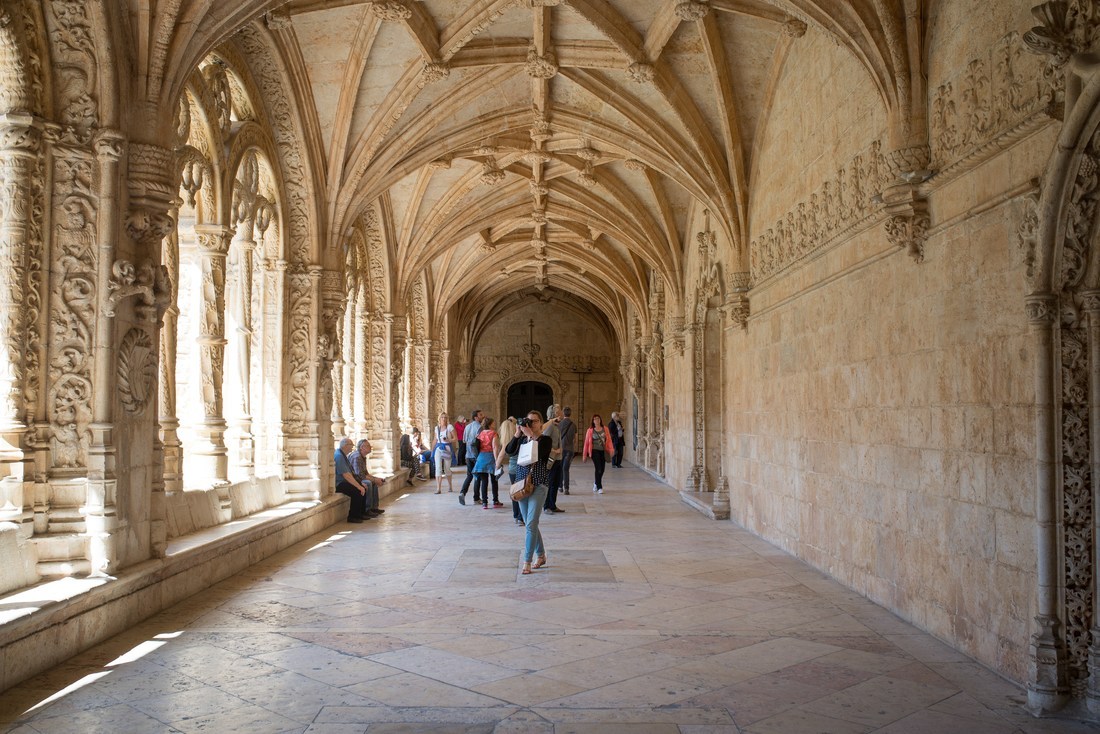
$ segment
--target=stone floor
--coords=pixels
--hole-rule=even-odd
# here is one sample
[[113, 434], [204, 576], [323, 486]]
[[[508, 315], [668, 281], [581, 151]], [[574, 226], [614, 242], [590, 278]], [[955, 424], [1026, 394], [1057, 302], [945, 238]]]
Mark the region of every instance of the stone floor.
[[384, 518], [361, 525], [339, 525], [151, 619], [138, 627], [0, 696], [0, 719], [18, 733], [264, 732], [347, 734], [367, 732], [723, 733], [784, 734], [1081, 732], [1097, 730], [1071, 721], [1036, 721], [1022, 711], [1022, 690], [736, 526], [707, 520], [681, 503], [677, 493], [634, 469], [608, 470], [604, 496], [591, 494], [591, 465], [574, 470], [580, 490], [559, 502], [567, 512], [542, 519], [550, 565], [525, 578], [517, 572], [523, 529], [514, 525], [509, 511], [458, 505], [455, 494], [434, 495], [434, 481], [390, 503]]

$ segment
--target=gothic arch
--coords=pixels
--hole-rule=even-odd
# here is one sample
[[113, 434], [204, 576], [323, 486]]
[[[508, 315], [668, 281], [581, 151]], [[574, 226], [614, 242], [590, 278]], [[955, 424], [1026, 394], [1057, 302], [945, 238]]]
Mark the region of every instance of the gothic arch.
[[1036, 521], [1038, 526], [1036, 630], [1031, 639], [1028, 690], [1029, 706], [1038, 713], [1058, 710], [1075, 698], [1086, 697], [1093, 711], [1100, 700], [1100, 671], [1096, 654], [1100, 649], [1100, 623], [1096, 609], [1097, 538], [1093, 530], [1098, 477], [1093, 476], [1100, 426], [1097, 420], [1100, 391], [1100, 247], [1097, 220], [1100, 198], [1100, 74], [1095, 66], [1084, 70], [1081, 94], [1067, 109], [1059, 140], [1044, 175], [1040, 195], [1026, 214], [1020, 231], [1026, 251], [1027, 279], [1026, 309], [1036, 352]]

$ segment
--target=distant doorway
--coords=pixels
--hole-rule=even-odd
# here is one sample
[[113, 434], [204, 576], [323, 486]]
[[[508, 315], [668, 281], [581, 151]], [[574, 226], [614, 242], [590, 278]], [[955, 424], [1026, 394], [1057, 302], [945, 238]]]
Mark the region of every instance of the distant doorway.
[[553, 401], [553, 391], [546, 383], [531, 381], [515, 383], [509, 388], [507, 396], [507, 415], [502, 417], [512, 416], [518, 418], [525, 415], [532, 410], [537, 410], [545, 416], [546, 409]]

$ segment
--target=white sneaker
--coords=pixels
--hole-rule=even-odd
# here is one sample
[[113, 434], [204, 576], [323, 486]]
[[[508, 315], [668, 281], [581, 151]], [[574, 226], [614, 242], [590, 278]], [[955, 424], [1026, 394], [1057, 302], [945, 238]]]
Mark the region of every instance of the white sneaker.
[[594, 484], [592, 490], [595, 494], [598, 490], [598, 488], [596, 484]]
[[603, 494], [603, 489], [601, 488], [599, 488], [596, 490], [598, 494]]

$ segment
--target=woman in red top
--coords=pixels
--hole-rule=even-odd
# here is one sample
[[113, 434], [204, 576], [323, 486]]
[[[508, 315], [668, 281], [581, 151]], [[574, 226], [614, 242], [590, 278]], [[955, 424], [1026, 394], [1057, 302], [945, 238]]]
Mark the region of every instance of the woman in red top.
[[477, 482], [475, 489], [475, 497], [479, 492], [483, 502], [483, 509], [489, 509], [488, 498], [488, 486], [491, 480], [494, 509], [504, 506], [499, 501], [498, 481], [495, 472], [495, 458], [500, 448], [499, 440], [493, 419], [486, 417], [482, 423], [482, 429], [478, 436], [480, 451], [473, 469]]
[[598, 414], [593, 414], [591, 426], [587, 431], [583, 447], [582, 462], [591, 457], [595, 468], [595, 482], [593, 486], [593, 492], [603, 494], [602, 482], [607, 456], [614, 456], [614, 445], [602, 421], [602, 417]]

